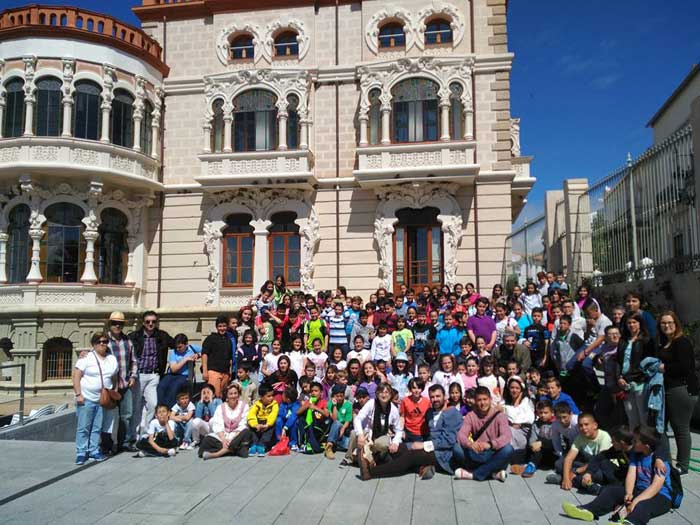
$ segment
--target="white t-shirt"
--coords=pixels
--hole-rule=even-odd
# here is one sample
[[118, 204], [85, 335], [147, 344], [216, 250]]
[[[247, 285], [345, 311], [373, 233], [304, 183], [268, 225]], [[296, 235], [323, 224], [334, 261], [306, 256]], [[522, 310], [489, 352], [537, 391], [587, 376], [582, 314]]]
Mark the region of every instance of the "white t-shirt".
[[338, 371], [343, 370], [345, 370], [347, 367], [347, 362], [344, 360], [342, 360], [338, 362], [330, 362], [329, 365], [331, 364], [335, 365]]
[[305, 354], [299, 351], [290, 351], [287, 355], [290, 360], [290, 367], [300, 378], [304, 373], [304, 365], [306, 358]]
[[327, 352], [322, 352], [317, 354], [314, 352], [312, 352], [307, 355], [309, 361], [314, 364], [316, 370], [315, 377], [320, 381], [325, 377], [326, 365], [328, 358]]
[[[81, 393], [85, 399], [94, 402], [99, 402], [102, 385], [100, 378], [100, 367], [102, 371], [102, 378], [105, 388], [109, 389], [113, 388], [112, 378], [117, 373], [118, 367], [116, 358], [111, 354], [106, 355], [104, 359], [101, 360], [94, 351], [88, 354], [84, 357], [77, 360], [75, 367], [83, 373], [80, 383]], [[96, 359], [100, 359], [99, 367]]]
[[[150, 435], [156, 435], [160, 433], [166, 431], [166, 427], [160, 424], [155, 417], [149, 424], [146, 433], [141, 437], [147, 437]], [[173, 432], [175, 429], [175, 422], [169, 419], [167, 423]]]
[[612, 321], [604, 314], [601, 313], [593, 326], [590, 330], [590, 337], [586, 340], [586, 344], [590, 344], [597, 338], [604, 335], [606, 327], [612, 325]]
[[371, 346], [371, 353], [373, 361], [382, 360], [386, 362], [391, 362], [391, 343], [392, 339], [390, 334], [386, 334], [383, 336], [376, 336], [373, 340]]
[[271, 374], [275, 373], [278, 369], [278, 362], [279, 358], [284, 354], [280, 354], [282, 353], [276, 355], [272, 353], [267, 353], [264, 360], [267, 366], [267, 374]]
[[195, 412], [195, 405], [191, 402], [190, 401], [187, 407], [183, 409], [178, 403], [175, 403], [171, 409], [172, 413], [177, 416], [185, 415], [191, 412]]
[[512, 329], [510, 330], [513, 334], [516, 327], [518, 327], [518, 323], [513, 317], [506, 316], [501, 320], [496, 322], [497, 338], [495, 343], [497, 347], [501, 345], [503, 341], [503, 337], [507, 329]]
[[358, 359], [361, 365], [366, 361], [371, 359], [371, 353], [369, 349], [364, 349], [358, 352], [354, 350], [348, 352], [347, 357], [348, 362], [352, 359]]

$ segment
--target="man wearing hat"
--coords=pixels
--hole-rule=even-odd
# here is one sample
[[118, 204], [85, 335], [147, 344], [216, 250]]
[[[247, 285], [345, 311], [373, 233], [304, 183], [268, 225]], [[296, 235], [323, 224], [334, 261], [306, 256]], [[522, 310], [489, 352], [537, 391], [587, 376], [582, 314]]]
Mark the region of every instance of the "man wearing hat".
[[112, 438], [114, 417], [118, 416], [117, 451], [136, 451], [135, 445], [128, 442], [129, 430], [133, 413], [133, 400], [132, 387], [134, 386], [137, 372], [137, 362], [132, 343], [123, 332], [126, 320], [123, 312], [115, 311], [110, 314], [109, 320], [108, 337], [109, 341], [108, 350], [116, 359], [118, 364], [118, 387], [122, 397], [115, 409], [105, 410], [103, 420], [101, 446], [103, 453], [112, 454], [113, 443]]

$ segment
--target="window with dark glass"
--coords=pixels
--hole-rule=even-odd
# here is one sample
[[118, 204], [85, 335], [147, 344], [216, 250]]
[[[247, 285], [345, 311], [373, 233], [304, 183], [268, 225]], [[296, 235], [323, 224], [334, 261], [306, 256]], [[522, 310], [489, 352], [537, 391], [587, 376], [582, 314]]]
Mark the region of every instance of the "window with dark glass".
[[24, 112], [25, 106], [24, 81], [16, 77], [5, 84], [6, 95], [5, 96], [5, 105], [3, 129], [3, 137], [17, 137], [22, 136], [24, 129]]
[[381, 112], [380, 91], [375, 89], [369, 93], [369, 101], [370, 105], [369, 114], [369, 145], [376, 145], [380, 143], [381, 139]]
[[127, 217], [119, 210], [112, 208], [106, 208], [101, 215], [101, 222], [98, 230], [99, 234], [98, 243], [96, 248], [97, 258], [97, 269], [98, 281], [103, 284], [119, 285], [123, 283], [127, 266], [128, 253], [127, 234]]
[[213, 104], [212, 109], [213, 113], [211, 131], [211, 150], [214, 152], [219, 152], [223, 151], [224, 137], [225, 130], [224, 121], [224, 113], [223, 109], [224, 101], [218, 98]]
[[111, 141], [113, 144], [129, 148], [133, 147], [133, 106], [134, 98], [127, 92], [123, 90], [115, 90], [110, 115], [110, 127]]
[[273, 93], [263, 90], [249, 90], [237, 96], [233, 103], [234, 107], [233, 133], [234, 137], [234, 150], [238, 152], [253, 151], [265, 151], [274, 150], [277, 145], [277, 115], [276, 98]]
[[9, 214], [7, 254], [7, 275], [9, 283], [20, 283], [25, 282], [30, 269], [31, 257], [31, 240], [29, 236], [29, 232], [30, 208], [25, 204], [20, 204], [11, 209]]
[[35, 135], [40, 136], [57, 136], [61, 134], [62, 114], [62, 91], [61, 93], [62, 82], [56, 78], [50, 77], [44, 77], [37, 81], [35, 123]]
[[73, 283], [78, 282], [82, 274], [85, 251], [85, 242], [82, 234], [84, 227], [82, 220], [84, 216], [83, 210], [76, 205], [69, 203], [59, 203], [48, 206], [44, 213], [46, 218], [45, 233], [41, 243], [40, 261], [44, 281], [58, 283]]
[[410, 142], [433, 141], [438, 140], [438, 88], [437, 84], [427, 79], [411, 78], [397, 84], [392, 91], [393, 142]]
[[298, 149], [299, 145], [299, 114], [298, 112], [299, 100], [297, 96], [292, 94], [287, 97], [288, 104], [287, 113], [288, 111], [287, 130], [287, 145], [289, 149]]
[[379, 35], [379, 48], [386, 48], [405, 47], [406, 41], [403, 24], [392, 22], [384, 25], [380, 28]]
[[233, 60], [250, 60], [254, 59], [254, 50], [253, 37], [248, 34], [243, 34], [234, 38], [230, 43], [229, 50], [230, 48], [230, 58]]
[[73, 123], [73, 135], [78, 138], [94, 140], [98, 140], [100, 131], [101, 119], [100, 105], [101, 103], [101, 90], [100, 86], [92, 82], [86, 81], [78, 81], [75, 86], [75, 97]]
[[434, 19], [426, 24], [425, 37], [425, 44], [440, 44], [452, 42], [452, 31], [450, 23], [448, 21], [441, 19]]
[[270, 219], [272, 223], [269, 237], [270, 263], [269, 276], [283, 275], [288, 285], [300, 285], [300, 253], [301, 239], [299, 233], [299, 227], [294, 221], [298, 218], [295, 212], [280, 212], [272, 215]]
[[153, 116], [152, 117], [153, 109], [153, 105], [147, 100], [145, 100], [143, 108], [143, 115], [140, 126], [140, 144], [141, 152], [150, 156], [153, 142], [152, 132]]
[[441, 227], [437, 219], [439, 212], [437, 208], [427, 207], [420, 209], [404, 208], [397, 211], [396, 216], [399, 220], [395, 227], [394, 240], [394, 272], [395, 284], [403, 282], [415, 290], [420, 290], [424, 286], [438, 286], [442, 283], [443, 273], [442, 236]]
[[299, 46], [296, 33], [289, 31], [280, 34], [275, 38], [273, 48], [274, 46], [274, 55], [278, 57], [282, 57], [297, 56], [299, 53]]
[[464, 120], [464, 110], [462, 102], [463, 89], [461, 85], [457, 83], [450, 84], [450, 109], [449, 113], [450, 125], [450, 137], [454, 140], [459, 140], [463, 138], [464, 132], [463, 128]]
[[223, 232], [223, 259], [224, 263], [223, 280], [224, 286], [253, 286], [253, 263], [254, 241], [253, 228], [250, 224], [252, 216], [248, 214], [231, 214], [226, 219], [226, 227]]

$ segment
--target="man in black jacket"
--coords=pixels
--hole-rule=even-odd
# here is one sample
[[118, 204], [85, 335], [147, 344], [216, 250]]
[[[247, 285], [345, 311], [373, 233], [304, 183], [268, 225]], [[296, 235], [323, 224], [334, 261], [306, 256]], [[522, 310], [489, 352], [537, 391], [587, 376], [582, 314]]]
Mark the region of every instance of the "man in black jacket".
[[136, 380], [134, 407], [134, 417], [132, 417], [132, 438], [137, 439], [137, 427], [140, 423], [141, 429], [145, 428], [153, 418], [157, 401], [157, 389], [160, 378], [165, 372], [167, 367], [168, 350], [174, 347], [174, 341], [168, 333], [158, 328], [158, 315], [153, 311], [146, 311], [142, 317], [142, 327], [128, 335], [133, 345], [138, 367], [138, 372]]

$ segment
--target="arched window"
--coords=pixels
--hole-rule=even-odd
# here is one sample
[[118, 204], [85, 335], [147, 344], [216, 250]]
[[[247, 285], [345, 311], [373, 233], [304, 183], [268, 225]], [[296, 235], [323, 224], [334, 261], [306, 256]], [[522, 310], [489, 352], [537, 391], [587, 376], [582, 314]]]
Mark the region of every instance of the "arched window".
[[62, 82], [56, 78], [50, 77], [44, 77], [37, 81], [36, 105], [35, 120], [35, 135], [40, 136], [57, 136], [61, 133], [62, 115], [62, 91], [61, 93]]
[[72, 367], [73, 346], [70, 340], [62, 337], [55, 337], [47, 339], [42, 348], [43, 360], [43, 380], [71, 379]]
[[46, 218], [45, 233], [41, 243], [40, 262], [45, 281], [59, 283], [71, 283], [78, 282], [82, 274], [85, 254], [85, 242], [82, 234], [84, 226], [81, 221], [84, 216], [83, 210], [75, 204], [67, 203], [56, 203], [47, 207], [44, 213]]
[[140, 144], [141, 152], [147, 155], [151, 155], [153, 141], [152, 132], [152, 125], [153, 119], [152, 115], [153, 111], [153, 105], [146, 99], [143, 106], [143, 116], [141, 121], [140, 138]]
[[254, 59], [254, 50], [253, 37], [249, 34], [241, 34], [232, 39], [229, 47], [231, 60], [250, 60]]
[[110, 127], [111, 141], [113, 144], [129, 148], [133, 148], [133, 106], [134, 98], [125, 90], [117, 89], [114, 93], [114, 97], [112, 103], [110, 119]]
[[405, 47], [406, 39], [403, 25], [396, 22], [391, 22], [384, 25], [380, 28], [378, 40], [379, 40], [379, 48], [390, 48]]
[[393, 142], [409, 142], [436, 141], [438, 137], [438, 87], [436, 83], [429, 80], [418, 78], [411, 78], [398, 83], [392, 90]]
[[438, 44], [451, 43], [453, 35], [450, 23], [443, 19], [438, 18], [430, 21], [426, 24], [425, 37], [425, 45]]
[[238, 152], [251, 151], [267, 151], [276, 149], [277, 139], [277, 115], [276, 98], [273, 93], [263, 90], [248, 90], [234, 98], [234, 150]]
[[272, 215], [270, 219], [272, 223], [269, 238], [270, 261], [269, 276], [283, 275], [288, 285], [300, 285], [300, 244], [299, 227], [294, 221], [298, 218], [295, 212], [280, 212]]
[[464, 135], [463, 125], [464, 123], [464, 110], [461, 98], [463, 94], [463, 89], [461, 85], [457, 83], [450, 84], [450, 110], [449, 114], [450, 124], [450, 137], [454, 140], [461, 140]]
[[211, 131], [211, 150], [214, 152], [222, 152], [223, 150], [225, 128], [224, 123], [224, 110], [223, 112], [224, 100], [218, 99], [213, 102], [212, 109], [213, 113]]
[[248, 214], [231, 214], [226, 219], [227, 226], [223, 232], [223, 259], [224, 263], [223, 280], [223, 286], [253, 286], [253, 263], [254, 241], [253, 228], [250, 224], [252, 216]]
[[7, 247], [7, 274], [9, 283], [20, 283], [25, 282], [30, 269], [31, 253], [31, 241], [29, 235], [30, 208], [25, 204], [20, 204], [10, 210], [9, 217], [8, 233], [9, 237]]
[[98, 140], [99, 136], [101, 123], [100, 100], [101, 89], [99, 85], [89, 81], [78, 81], [75, 86], [74, 116], [73, 121], [73, 137], [94, 140]]
[[440, 211], [432, 206], [420, 209], [404, 208], [396, 211], [396, 216], [399, 220], [395, 228], [394, 239], [394, 272], [395, 284], [403, 282], [415, 290], [419, 290], [424, 286], [438, 286], [442, 283], [443, 273], [442, 246], [442, 233], [437, 218]]
[[6, 91], [5, 112], [5, 118], [3, 128], [3, 137], [18, 137], [22, 135], [24, 130], [24, 109], [25, 105], [24, 100], [25, 96], [24, 91], [24, 81], [19, 78], [15, 78], [6, 83], [5, 87]]
[[119, 285], [123, 283], [127, 266], [128, 251], [127, 236], [127, 217], [119, 210], [112, 208], [106, 208], [101, 215], [101, 221], [98, 232], [99, 232], [98, 244], [96, 248], [98, 268], [98, 281], [103, 284]]
[[376, 89], [369, 92], [369, 99], [370, 107], [368, 116], [369, 118], [369, 145], [376, 145], [380, 143], [381, 139], [381, 111], [380, 90]]
[[299, 149], [299, 115], [298, 113], [299, 99], [295, 94], [290, 94], [287, 99], [288, 104], [287, 113], [288, 111], [287, 130], [287, 144], [289, 149]]
[[279, 34], [274, 40], [273, 49], [274, 47], [274, 56], [279, 57], [283, 57], [298, 56], [299, 52], [299, 46], [296, 33], [292, 31], [286, 31]]

